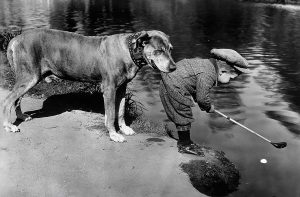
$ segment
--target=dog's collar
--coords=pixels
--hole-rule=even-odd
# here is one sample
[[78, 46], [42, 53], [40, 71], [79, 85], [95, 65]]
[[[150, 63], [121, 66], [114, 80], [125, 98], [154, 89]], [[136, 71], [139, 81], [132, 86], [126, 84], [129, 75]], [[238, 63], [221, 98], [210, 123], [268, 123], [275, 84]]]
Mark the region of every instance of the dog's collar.
[[130, 55], [133, 62], [140, 68], [143, 66], [147, 65], [148, 63], [143, 54], [143, 47], [141, 46], [136, 47], [138, 48], [134, 48], [134, 46], [137, 41], [136, 39], [141, 35], [141, 32], [137, 32], [137, 33], [132, 34], [128, 36], [127, 42], [129, 49]]

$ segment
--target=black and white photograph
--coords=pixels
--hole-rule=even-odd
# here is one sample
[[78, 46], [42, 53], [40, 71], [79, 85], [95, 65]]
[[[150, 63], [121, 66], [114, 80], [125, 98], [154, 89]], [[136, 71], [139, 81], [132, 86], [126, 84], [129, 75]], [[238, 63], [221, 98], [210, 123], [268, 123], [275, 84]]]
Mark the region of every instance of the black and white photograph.
[[300, 197], [300, 123], [300, 0], [0, 0], [0, 197], [213, 197]]

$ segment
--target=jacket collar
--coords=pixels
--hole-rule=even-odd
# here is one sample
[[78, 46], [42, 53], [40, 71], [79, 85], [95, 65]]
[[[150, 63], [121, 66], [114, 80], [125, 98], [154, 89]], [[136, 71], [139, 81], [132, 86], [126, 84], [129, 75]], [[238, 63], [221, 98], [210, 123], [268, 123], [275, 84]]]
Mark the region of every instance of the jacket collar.
[[137, 32], [137, 33], [132, 34], [128, 36], [127, 41], [128, 46], [131, 58], [134, 63], [140, 68], [148, 64], [147, 60], [144, 58], [143, 53], [143, 47], [141, 46], [139, 46], [135, 48], [135, 45], [137, 41], [137, 39], [141, 34], [141, 32]]

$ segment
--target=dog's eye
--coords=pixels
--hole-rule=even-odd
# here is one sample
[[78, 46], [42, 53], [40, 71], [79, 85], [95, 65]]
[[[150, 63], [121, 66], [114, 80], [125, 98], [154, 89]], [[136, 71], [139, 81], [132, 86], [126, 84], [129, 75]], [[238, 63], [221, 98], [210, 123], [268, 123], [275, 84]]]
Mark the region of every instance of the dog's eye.
[[161, 55], [164, 51], [162, 50], [155, 50], [154, 53], [155, 56]]

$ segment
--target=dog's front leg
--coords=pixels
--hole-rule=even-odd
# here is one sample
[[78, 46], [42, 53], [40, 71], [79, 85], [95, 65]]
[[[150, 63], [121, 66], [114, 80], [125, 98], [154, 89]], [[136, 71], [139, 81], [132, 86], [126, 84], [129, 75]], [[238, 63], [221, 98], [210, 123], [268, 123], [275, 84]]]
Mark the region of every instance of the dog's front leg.
[[134, 130], [130, 128], [130, 127], [126, 125], [124, 118], [125, 114], [125, 104], [126, 98], [125, 100], [126, 93], [126, 89], [127, 85], [125, 82], [120, 88], [119, 86], [117, 93], [118, 93], [117, 97], [116, 108], [117, 109], [116, 111], [118, 120], [118, 124], [120, 128], [120, 130], [123, 134], [128, 135], [133, 135], [135, 134]]
[[125, 140], [125, 139], [122, 135], [117, 133], [114, 126], [115, 118], [115, 108], [116, 88], [111, 86], [110, 87], [106, 87], [103, 93], [105, 109], [105, 124], [109, 132], [110, 139], [116, 142], [124, 142]]

